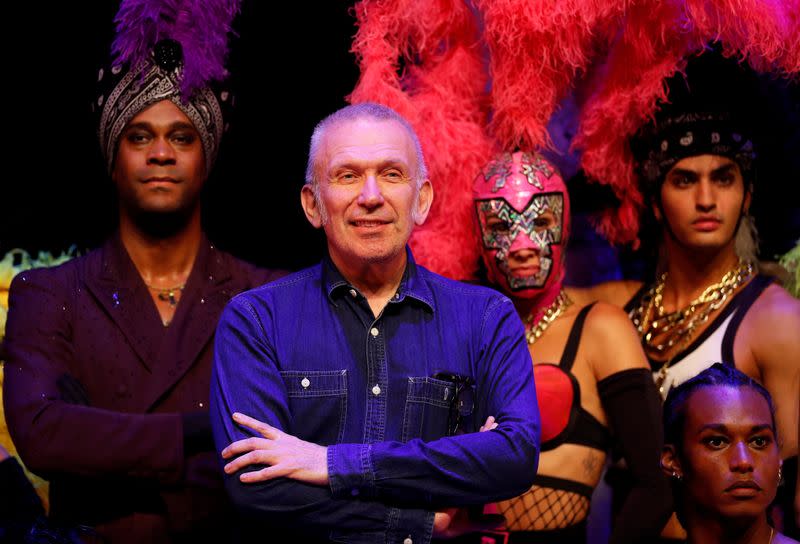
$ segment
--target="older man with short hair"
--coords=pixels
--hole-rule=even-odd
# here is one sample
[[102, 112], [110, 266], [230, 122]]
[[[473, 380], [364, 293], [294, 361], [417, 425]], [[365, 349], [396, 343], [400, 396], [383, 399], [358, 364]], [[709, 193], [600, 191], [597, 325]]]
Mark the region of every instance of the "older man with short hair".
[[340, 541], [425, 543], [433, 537], [435, 512], [446, 507], [478, 504], [517, 495], [529, 488], [537, 468], [539, 444], [539, 420], [530, 359], [521, 324], [510, 301], [496, 292], [444, 279], [416, 265], [407, 244], [414, 226], [424, 222], [434, 197], [419, 143], [409, 124], [393, 110], [373, 103], [344, 107], [321, 122], [313, 135], [306, 183], [300, 199], [309, 222], [326, 233], [328, 254], [321, 264], [234, 298], [225, 311], [218, 329], [212, 385], [212, 425], [217, 446], [226, 462], [226, 488], [250, 528], [268, 529], [262, 536]]

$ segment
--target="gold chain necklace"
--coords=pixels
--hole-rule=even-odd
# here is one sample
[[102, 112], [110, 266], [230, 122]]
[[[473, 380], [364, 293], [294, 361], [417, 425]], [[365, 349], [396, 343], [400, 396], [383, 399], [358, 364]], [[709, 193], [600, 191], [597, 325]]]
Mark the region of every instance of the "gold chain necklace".
[[534, 326], [533, 321], [535, 314], [533, 310], [525, 319], [524, 322], [526, 326], [526, 338], [529, 345], [532, 345], [540, 337], [553, 321], [561, 315], [573, 302], [569, 297], [563, 287], [556, 298], [545, 310], [542, 316]]
[[[639, 306], [630, 312], [630, 317], [647, 351], [660, 355], [671, 350], [675, 345], [687, 345], [697, 327], [708, 321], [710, 315], [724, 304], [732, 292], [748, 281], [754, 274], [755, 269], [752, 263], [739, 261], [735, 268], [728, 271], [719, 282], [711, 284], [695, 299], [683, 308], [667, 314], [662, 304], [664, 288], [668, 273], [662, 274], [659, 280], [641, 297]], [[671, 358], [662, 364], [656, 377], [656, 383], [663, 395], [663, 387], [671, 362]]]

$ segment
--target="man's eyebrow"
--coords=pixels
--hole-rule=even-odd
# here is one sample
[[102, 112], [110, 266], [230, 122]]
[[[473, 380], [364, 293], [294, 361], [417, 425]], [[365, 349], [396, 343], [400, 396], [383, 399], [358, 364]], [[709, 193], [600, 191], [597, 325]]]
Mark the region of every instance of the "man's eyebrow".
[[695, 179], [699, 176], [695, 171], [681, 168], [675, 168], [669, 172], [668, 176], [683, 176], [687, 177], [691, 179]]
[[144, 122], [138, 122], [136, 123], [132, 123], [128, 125], [125, 129], [125, 131], [136, 130], [152, 130], [150, 123]]
[[394, 167], [402, 169], [408, 169], [409, 165], [403, 160], [398, 158], [389, 158], [379, 163], [379, 168], [382, 169], [388, 167]]
[[[721, 432], [725, 433], [730, 432], [728, 428], [725, 424], [719, 423], [710, 423], [704, 425], [698, 430], [698, 434], [706, 430], [712, 430]], [[757, 425], [753, 425], [750, 430], [751, 435], [753, 433], [760, 432], [764, 430], [768, 430], [772, 431], [773, 429], [771, 424], [759, 424]]]
[[190, 123], [183, 121], [179, 121], [173, 123], [169, 126], [170, 130], [196, 130], [194, 125]]
[[[195, 130], [195, 126], [190, 123], [183, 121], [177, 121], [168, 125], [168, 130], [172, 131], [177, 130]], [[148, 122], [142, 121], [140, 122], [132, 123], [127, 126], [125, 130], [127, 131], [134, 130], [144, 130], [153, 131], [154, 129], [153, 125]]]
[[711, 175], [713, 177], [718, 177], [730, 173], [734, 172], [738, 169], [735, 163], [729, 163], [712, 170]]
[[[330, 173], [340, 169], [356, 168], [362, 165], [363, 161], [353, 158], [347, 158], [340, 161], [332, 163], [329, 167]], [[405, 161], [399, 158], [390, 158], [383, 160], [377, 165], [377, 169], [380, 170], [390, 167], [394, 167], [406, 171], [410, 170], [410, 165], [406, 164]]]
[[760, 432], [765, 430], [769, 430], [774, 432], [773, 428], [771, 424], [758, 424], [760, 425], [755, 425], [751, 427], [750, 432], [751, 434], [754, 433]]

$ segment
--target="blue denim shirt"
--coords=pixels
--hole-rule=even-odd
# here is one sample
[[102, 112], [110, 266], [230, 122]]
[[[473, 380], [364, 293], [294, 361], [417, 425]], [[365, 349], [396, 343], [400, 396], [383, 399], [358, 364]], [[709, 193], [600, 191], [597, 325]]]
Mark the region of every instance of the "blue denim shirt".
[[[310, 534], [343, 542], [430, 542], [434, 511], [442, 507], [480, 504], [521, 494], [529, 488], [537, 468], [540, 426], [531, 363], [522, 325], [510, 300], [493, 290], [448, 280], [416, 265], [409, 250], [406, 271], [397, 292], [376, 319], [363, 295], [342, 277], [330, 260], [233, 298], [221, 317], [215, 340], [215, 362], [211, 388], [211, 417], [217, 451], [253, 433], [234, 424], [230, 415], [237, 410], [307, 441], [328, 446], [329, 488], [283, 479], [257, 484], [242, 484], [237, 474], [226, 476], [226, 489], [240, 512], [273, 535], [289, 530], [293, 538]], [[453, 384], [432, 377], [442, 371], [471, 377], [475, 383], [475, 408], [465, 423], [468, 434], [447, 436]], [[488, 415], [495, 416], [499, 426], [491, 432], [475, 433]]]

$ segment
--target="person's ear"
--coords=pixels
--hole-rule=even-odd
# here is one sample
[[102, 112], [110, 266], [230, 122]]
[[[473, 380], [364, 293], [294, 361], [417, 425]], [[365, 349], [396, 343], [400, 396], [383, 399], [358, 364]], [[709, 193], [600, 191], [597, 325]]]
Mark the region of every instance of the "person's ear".
[[433, 199], [433, 188], [431, 182], [427, 179], [423, 181], [418, 190], [419, 192], [413, 217], [417, 226], [422, 225], [425, 221], [428, 215]]
[[314, 193], [314, 190], [311, 184], [304, 184], [301, 190], [301, 205], [308, 221], [316, 228], [321, 228], [323, 224], [323, 215]]
[[660, 465], [663, 472], [668, 476], [680, 480], [683, 478], [683, 471], [674, 446], [670, 444], [666, 444], [663, 448], [661, 455]]
[[745, 185], [745, 189], [743, 205], [743, 214], [748, 215], [752, 199], [752, 189]]
[[650, 204], [652, 212], [654, 216], [658, 223], [661, 223], [663, 220], [663, 215], [660, 204], [660, 198], [653, 198]]

